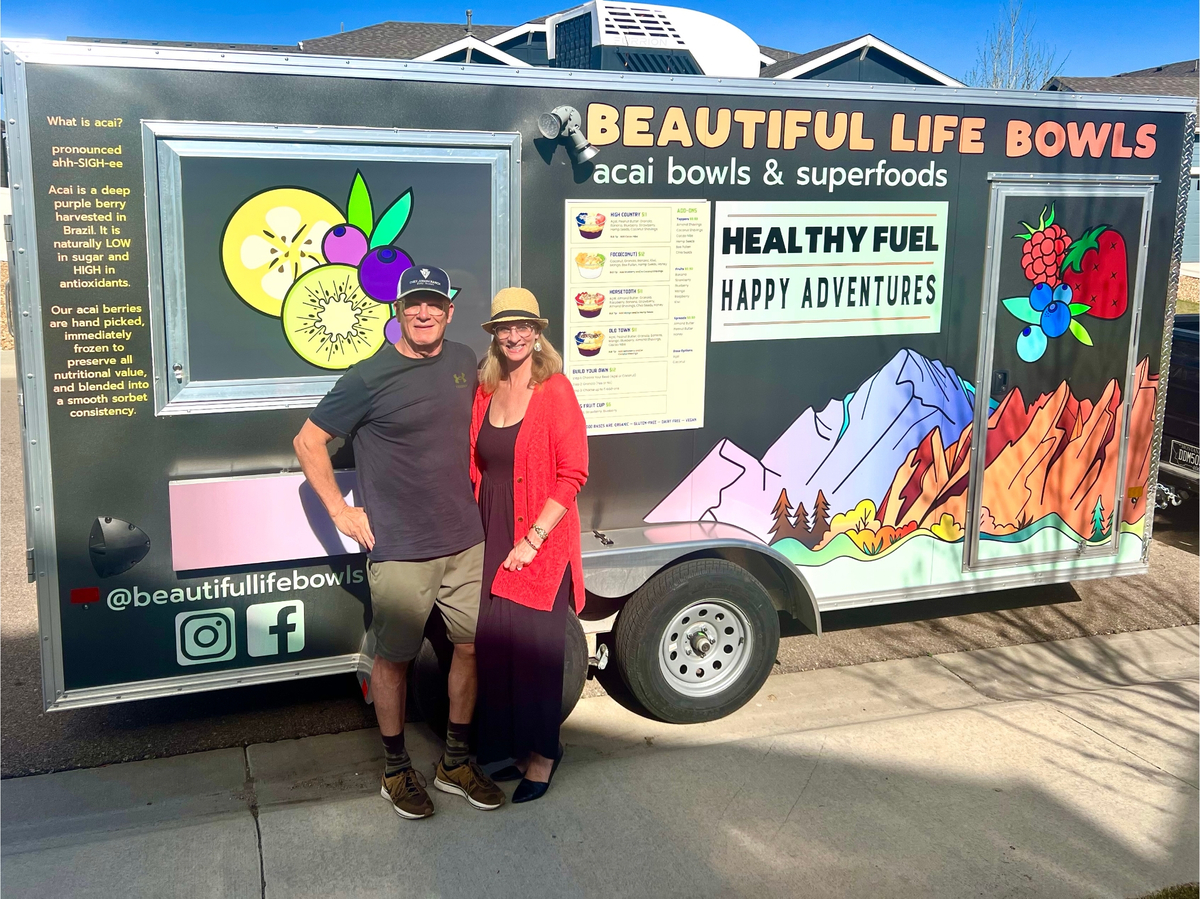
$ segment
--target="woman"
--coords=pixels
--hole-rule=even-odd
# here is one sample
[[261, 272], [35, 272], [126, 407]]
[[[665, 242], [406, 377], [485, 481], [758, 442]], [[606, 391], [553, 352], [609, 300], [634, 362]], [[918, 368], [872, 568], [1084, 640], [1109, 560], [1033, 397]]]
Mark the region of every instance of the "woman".
[[493, 298], [491, 319], [482, 326], [494, 336], [481, 368], [471, 419], [471, 474], [485, 529], [484, 579], [476, 635], [479, 693], [476, 715], [480, 764], [513, 757], [517, 763], [497, 773], [495, 780], [522, 780], [513, 795], [513, 803], [533, 801], [545, 794], [564, 752], [559, 741], [566, 631], [569, 616], [584, 607], [579, 517], [575, 497], [587, 479], [586, 425], [569, 380], [561, 373], [562, 359], [542, 333], [547, 324], [532, 293], [524, 288], [505, 288]]

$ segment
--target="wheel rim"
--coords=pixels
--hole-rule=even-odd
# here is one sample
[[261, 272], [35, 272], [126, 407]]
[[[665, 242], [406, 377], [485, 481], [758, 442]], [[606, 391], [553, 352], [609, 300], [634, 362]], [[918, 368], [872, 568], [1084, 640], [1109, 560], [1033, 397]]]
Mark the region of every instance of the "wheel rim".
[[751, 627], [743, 611], [735, 605], [716, 599], [704, 599], [689, 605], [675, 614], [662, 634], [659, 643], [659, 657], [660, 669], [670, 687], [681, 694], [693, 697], [705, 697], [721, 692], [737, 680], [749, 664], [753, 651]]

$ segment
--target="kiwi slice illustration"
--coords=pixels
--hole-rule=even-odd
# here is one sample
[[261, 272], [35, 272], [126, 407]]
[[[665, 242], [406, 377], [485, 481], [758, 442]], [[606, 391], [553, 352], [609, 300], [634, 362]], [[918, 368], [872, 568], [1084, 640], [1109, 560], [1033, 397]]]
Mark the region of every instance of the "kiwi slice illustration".
[[286, 337], [293, 350], [307, 362], [325, 369], [340, 370], [374, 354], [384, 343], [384, 328], [391, 313], [390, 307], [373, 300], [362, 291], [357, 268], [343, 264], [328, 264], [312, 269], [297, 279], [287, 293], [282, 310], [282, 323]]

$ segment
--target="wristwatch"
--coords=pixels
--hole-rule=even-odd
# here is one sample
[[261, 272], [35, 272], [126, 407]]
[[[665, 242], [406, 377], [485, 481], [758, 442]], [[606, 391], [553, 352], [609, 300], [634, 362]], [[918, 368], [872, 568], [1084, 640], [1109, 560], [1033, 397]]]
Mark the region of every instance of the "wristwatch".
[[537, 533], [543, 543], [548, 539], [549, 533], [547, 530], [536, 524], [534, 524], [531, 529], [536, 533]]

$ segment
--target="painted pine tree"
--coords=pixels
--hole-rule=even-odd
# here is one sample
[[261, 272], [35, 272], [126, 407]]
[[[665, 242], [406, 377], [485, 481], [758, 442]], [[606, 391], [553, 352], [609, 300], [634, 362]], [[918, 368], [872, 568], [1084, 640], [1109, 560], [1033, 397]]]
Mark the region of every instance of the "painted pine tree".
[[781, 491], [772, 511], [773, 525], [769, 533], [769, 543], [774, 543], [787, 537], [793, 536], [793, 527], [791, 519], [792, 509], [785, 487]]
[[801, 543], [807, 545], [806, 541], [809, 539], [810, 532], [808, 514], [802, 502], [798, 502], [796, 506], [793, 518], [794, 524], [792, 536]]
[[1096, 504], [1092, 514], [1092, 531], [1088, 542], [1099, 542], [1105, 540], [1111, 536], [1111, 515], [1106, 516], [1102, 501], [1102, 497], [1098, 495]]
[[804, 541], [804, 545], [813, 548], [817, 547], [829, 531], [829, 504], [822, 490], [818, 490], [814, 503], [814, 507], [812, 515], [812, 524], [810, 532]]

